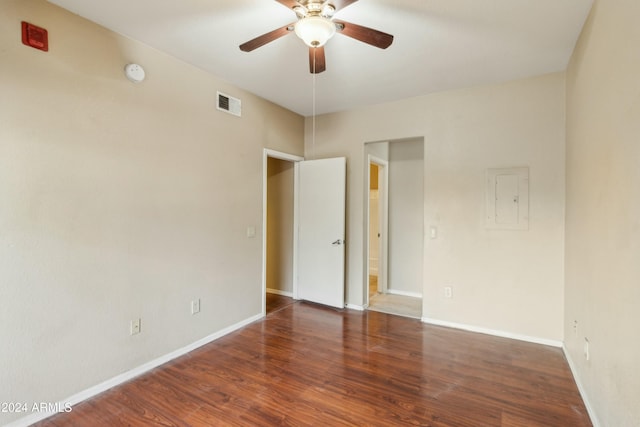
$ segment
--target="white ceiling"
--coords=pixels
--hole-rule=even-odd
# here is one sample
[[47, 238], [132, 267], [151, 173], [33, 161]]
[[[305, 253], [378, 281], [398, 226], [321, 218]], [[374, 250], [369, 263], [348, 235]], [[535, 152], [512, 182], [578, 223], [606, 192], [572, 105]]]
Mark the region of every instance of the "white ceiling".
[[[589, 11], [593, 0], [361, 0], [337, 12], [336, 18], [377, 29], [395, 35], [394, 43], [387, 50], [381, 50], [338, 34], [325, 45], [327, 71], [316, 76], [316, 113], [321, 114], [446, 90], [505, 81], [564, 70]], [[273, 0], [48, 0], [53, 3], [117, 32], [137, 40], [205, 70], [231, 83], [305, 116], [313, 113], [313, 76], [309, 73], [308, 48], [293, 33], [249, 53], [239, 51], [240, 44], [262, 34], [295, 21], [295, 13]]]

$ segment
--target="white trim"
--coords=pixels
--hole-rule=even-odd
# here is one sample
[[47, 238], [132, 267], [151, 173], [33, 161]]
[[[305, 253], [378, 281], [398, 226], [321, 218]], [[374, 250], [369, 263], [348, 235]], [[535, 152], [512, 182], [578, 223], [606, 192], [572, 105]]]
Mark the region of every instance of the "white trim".
[[389, 288], [388, 290], [387, 288], [387, 293], [390, 294], [409, 297], [416, 298], [422, 298], [422, 294], [414, 292], [398, 290]]
[[276, 158], [281, 160], [285, 160], [293, 162], [301, 161], [304, 160], [304, 157], [296, 155], [265, 148], [264, 150], [264, 154], [268, 157]]
[[365, 311], [366, 307], [361, 305], [351, 304], [347, 304], [346, 303], [345, 308], [360, 311]]
[[[124, 383], [145, 373], [155, 368], [216, 340], [241, 328], [253, 322], [264, 318], [264, 314], [258, 314], [237, 323], [205, 337], [195, 342], [144, 364], [121, 374], [62, 400], [62, 408], [66, 403], [74, 406], [107, 390]], [[4, 427], [25, 427], [56, 414], [56, 412], [38, 412], [17, 420]]]
[[[263, 151], [263, 184], [262, 207], [262, 282], [261, 290], [262, 294], [262, 316], [266, 315], [266, 272], [267, 240], [266, 236], [267, 230], [267, 187], [268, 179], [267, 175], [268, 169], [268, 158], [270, 157], [282, 160], [294, 162], [294, 164], [305, 159], [303, 157], [266, 148]], [[297, 215], [294, 211], [294, 236], [293, 273], [294, 271], [293, 285], [294, 289], [293, 293], [295, 296], [297, 283], [295, 273], [297, 268], [296, 264], [297, 260], [296, 254], [297, 248], [296, 244], [297, 224]], [[294, 179], [294, 187], [296, 187], [297, 183], [297, 175]], [[294, 199], [296, 196], [296, 189], [294, 188]]]
[[299, 162], [294, 162], [294, 183], [293, 196], [294, 200], [293, 231], [293, 256], [292, 265], [293, 271], [292, 284], [293, 298], [297, 300], [299, 299], [298, 286], [298, 261], [299, 241], [298, 243], [299, 235], [299, 198], [300, 176], [300, 167]]
[[583, 385], [578, 374], [578, 370], [571, 357], [568, 350], [563, 343], [562, 348], [565, 356], [582, 399], [584, 403], [591, 421], [594, 427], [599, 427], [603, 424], [600, 423], [594, 408], [591, 404], [589, 398]]
[[293, 293], [290, 291], [285, 291], [277, 289], [270, 288], [266, 288], [266, 293], [274, 294], [292, 298], [293, 297]]
[[534, 337], [518, 334], [486, 328], [434, 319], [424, 317], [420, 320], [424, 323], [440, 326], [448, 327], [467, 331], [479, 333], [522, 341], [551, 346], [559, 348], [563, 346], [563, 342], [559, 341], [536, 337]]

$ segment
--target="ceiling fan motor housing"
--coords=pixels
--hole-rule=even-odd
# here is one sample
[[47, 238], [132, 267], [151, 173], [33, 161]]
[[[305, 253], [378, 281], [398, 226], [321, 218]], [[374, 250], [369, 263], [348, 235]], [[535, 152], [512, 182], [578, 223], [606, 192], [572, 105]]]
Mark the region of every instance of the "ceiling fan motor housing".
[[293, 9], [300, 19], [305, 18], [311, 16], [321, 16], [327, 18], [331, 18], [336, 10], [334, 5], [329, 2], [324, 2], [310, 1], [305, 4], [300, 3], [296, 6]]

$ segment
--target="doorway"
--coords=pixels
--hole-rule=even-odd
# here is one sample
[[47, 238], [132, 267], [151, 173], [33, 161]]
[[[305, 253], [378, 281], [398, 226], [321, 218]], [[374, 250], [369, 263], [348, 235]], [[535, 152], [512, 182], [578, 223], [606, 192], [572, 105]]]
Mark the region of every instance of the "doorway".
[[387, 179], [388, 161], [369, 155], [368, 159], [369, 177], [368, 194], [369, 206], [368, 222], [369, 226], [368, 261], [368, 294], [367, 305], [371, 298], [378, 294], [387, 294], [387, 255], [388, 251], [387, 242], [388, 213], [387, 196]]
[[262, 311], [263, 315], [276, 311], [294, 302], [294, 225], [295, 163], [302, 160], [302, 157], [265, 149], [263, 162], [263, 262]]
[[424, 138], [412, 138], [385, 142], [369, 143], [365, 145], [366, 166], [366, 196], [365, 222], [368, 228], [366, 235], [366, 256], [365, 302], [367, 309], [416, 318], [422, 318], [423, 259], [424, 227]]
[[346, 158], [328, 158], [305, 161], [300, 157], [265, 149], [263, 163], [263, 239], [262, 314], [267, 315], [267, 295], [271, 303], [274, 295], [294, 300], [301, 299], [340, 308], [344, 307], [346, 176]]

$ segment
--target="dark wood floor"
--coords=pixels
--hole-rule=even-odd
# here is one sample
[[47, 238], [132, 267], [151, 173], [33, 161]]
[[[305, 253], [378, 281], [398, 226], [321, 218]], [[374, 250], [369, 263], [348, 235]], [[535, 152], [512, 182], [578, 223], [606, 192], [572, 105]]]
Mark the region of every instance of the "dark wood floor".
[[74, 407], [72, 412], [58, 415], [38, 424], [42, 427], [71, 426], [373, 426], [492, 427], [579, 427], [591, 425], [561, 349], [427, 325], [415, 320], [381, 313], [330, 309], [303, 302], [294, 302], [270, 313], [267, 317], [129, 382]]
[[277, 311], [295, 302], [292, 298], [271, 293], [266, 293], [266, 313], [269, 314]]

